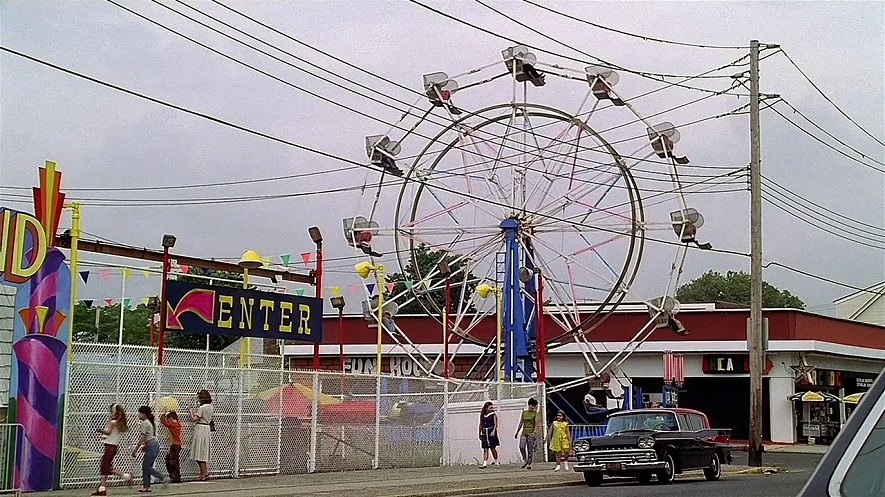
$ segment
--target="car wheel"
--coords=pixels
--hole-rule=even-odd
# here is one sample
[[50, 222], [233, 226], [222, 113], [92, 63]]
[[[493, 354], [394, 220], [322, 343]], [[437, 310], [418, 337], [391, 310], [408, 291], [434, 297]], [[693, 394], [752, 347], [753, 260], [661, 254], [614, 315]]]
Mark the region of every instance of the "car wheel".
[[601, 485], [603, 477], [602, 473], [598, 473], [587, 471], [583, 472], [585, 483], [590, 487], [597, 487]]
[[676, 469], [675, 461], [671, 453], [666, 453], [664, 456], [663, 461], [665, 465], [664, 469], [656, 473], [657, 482], [661, 484], [671, 484], [675, 481]]
[[706, 480], [711, 481], [716, 481], [720, 479], [721, 473], [721, 461], [718, 453], [714, 452], [712, 456], [710, 465], [703, 470]]
[[651, 473], [640, 473], [637, 478], [640, 485], [647, 485], [650, 483], [652, 475]]

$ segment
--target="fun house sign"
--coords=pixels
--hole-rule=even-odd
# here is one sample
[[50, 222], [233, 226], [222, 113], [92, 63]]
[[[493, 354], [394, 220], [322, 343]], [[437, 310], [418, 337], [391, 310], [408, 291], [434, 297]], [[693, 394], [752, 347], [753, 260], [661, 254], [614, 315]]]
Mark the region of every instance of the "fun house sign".
[[167, 289], [167, 331], [179, 330], [186, 333], [224, 335], [243, 337], [305, 341], [318, 343], [322, 342], [322, 300], [317, 298], [216, 286], [210, 286], [178, 281], [169, 281]]

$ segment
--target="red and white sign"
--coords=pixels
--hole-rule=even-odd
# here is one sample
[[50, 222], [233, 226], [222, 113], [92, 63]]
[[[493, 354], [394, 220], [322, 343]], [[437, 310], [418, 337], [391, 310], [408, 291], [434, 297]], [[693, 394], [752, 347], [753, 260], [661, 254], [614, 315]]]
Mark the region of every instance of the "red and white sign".
[[673, 381], [680, 384], [684, 382], [684, 358], [683, 354], [675, 354], [670, 351], [665, 351], [663, 357], [663, 378], [665, 382]]

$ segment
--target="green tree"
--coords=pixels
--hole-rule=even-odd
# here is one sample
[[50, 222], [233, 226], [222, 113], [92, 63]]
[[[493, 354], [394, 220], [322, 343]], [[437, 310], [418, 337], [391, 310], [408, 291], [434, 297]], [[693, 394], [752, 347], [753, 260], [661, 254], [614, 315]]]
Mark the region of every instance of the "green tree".
[[[101, 307], [87, 307], [83, 302], [78, 302], [75, 306], [73, 324], [73, 337], [75, 341], [105, 343], [117, 343], [120, 332], [120, 312], [122, 303]], [[134, 307], [130, 307], [123, 310], [123, 343], [129, 345], [150, 345], [150, 317], [152, 313], [151, 309], [142, 303]], [[96, 314], [98, 314], [98, 318], [96, 322]]]
[[[725, 275], [711, 270], [690, 282], [679, 287], [676, 293], [677, 299], [681, 302], [689, 303], [708, 302], [725, 302], [749, 307], [750, 303], [751, 279], [747, 272], [729, 271]], [[799, 298], [787, 290], [781, 290], [767, 283], [763, 283], [763, 306], [767, 308], [790, 308], [805, 309], [805, 303]]]
[[[407, 281], [414, 285], [414, 292], [422, 298], [429, 310], [434, 310], [433, 303], [439, 309], [443, 308], [445, 303], [444, 278], [437, 270], [439, 262], [445, 260], [449, 265], [451, 272], [450, 283], [452, 294], [452, 307], [454, 312], [457, 308], [463, 282], [466, 278], [468, 282], [464, 297], [464, 304], [469, 312], [475, 309], [472, 303], [472, 296], [478, 283], [472, 273], [461, 271], [464, 259], [456, 261], [459, 256], [445, 250], [433, 250], [425, 244], [420, 244], [415, 251], [415, 257], [407, 264], [402, 273], [393, 273], [387, 276], [387, 281], [396, 283], [394, 294], [405, 290]], [[400, 307], [399, 314], [423, 314], [427, 312], [418, 301], [413, 301]], [[426, 288], [418, 280], [435, 271], [435, 276], [430, 278], [430, 287], [440, 287], [431, 291], [422, 291]], [[392, 292], [385, 291], [385, 295]]]

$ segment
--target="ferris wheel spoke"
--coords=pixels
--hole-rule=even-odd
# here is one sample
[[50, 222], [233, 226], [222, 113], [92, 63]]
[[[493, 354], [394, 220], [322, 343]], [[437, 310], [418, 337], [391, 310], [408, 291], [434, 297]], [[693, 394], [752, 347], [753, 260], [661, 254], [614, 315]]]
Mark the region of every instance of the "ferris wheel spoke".
[[600, 280], [609, 284], [612, 291], [627, 291], [626, 285], [620, 284], [606, 276], [600, 274], [594, 269], [582, 263], [575, 258], [567, 254], [563, 254], [548, 244], [543, 239], [537, 238], [533, 241], [543, 246], [554, 254], [556, 254], [555, 259], [562, 259], [568, 266], [572, 264], [586, 271]]
[[[436, 201], [443, 210], [447, 209], [447, 205], [439, 197], [433, 190], [434, 187], [443, 191], [451, 191], [450, 187], [444, 184], [437, 179], [426, 175], [422, 180], [427, 188], [428, 192]], [[479, 210], [495, 219], [500, 217], [489, 210], [477, 199], [472, 196], [464, 198], [464, 201], [472, 205]], [[451, 212], [447, 212], [454, 222], [458, 223], [458, 220], [453, 216]]]
[[[503, 205], [508, 205], [508, 199], [509, 197], [500, 183], [500, 181], [495, 172], [496, 167], [493, 167], [488, 176], [479, 172], [480, 177], [483, 179], [487, 186], [491, 195], [501, 204], [502, 214], [506, 215], [506, 210]], [[469, 134], [468, 136], [473, 147], [476, 153], [479, 157], [484, 157], [480, 151], [478, 145], [474, 139], [473, 135]], [[480, 164], [475, 164], [475, 166], [480, 166]]]
[[575, 300], [569, 296], [569, 292], [560, 280], [552, 276], [556, 273], [542, 256], [537, 251], [530, 255], [533, 262], [542, 268], [548, 276], [544, 280], [550, 283], [549, 288], [554, 298], [549, 300], [555, 304], [560, 317], [559, 322], [564, 331], [570, 331], [578, 328], [581, 322], [580, 315], [568, 304]]
[[[574, 127], [572, 123], [566, 121], [566, 128], [551, 140], [542, 148], [539, 141], [531, 120], [528, 115], [524, 113], [524, 118], [538, 152], [535, 154], [535, 158], [524, 165], [527, 171], [536, 162], [540, 161], [542, 165], [543, 169], [541, 176], [529, 194], [523, 201], [522, 206], [522, 210], [526, 209], [531, 199], [541, 186], [544, 181], [547, 183], [544, 196], [548, 193], [556, 178], [561, 175], [564, 166], [568, 165], [567, 158], [571, 154], [567, 155], [562, 152], [564, 146], [568, 145], [567, 151], [572, 148], [571, 141], [562, 139], [570, 134], [571, 130]], [[545, 161], [544, 156], [551, 148], [555, 144], [556, 146], [555, 151], [549, 159]], [[582, 128], [578, 127], [577, 138], [575, 141], [575, 157], [577, 154], [577, 148], [579, 145], [579, 139]], [[553, 171], [548, 163], [548, 160], [557, 166]], [[558, 158], [563, 156], [567, 159], [560, 159]]]
[[[612, 190], [619, 180], [624, 178], [619, 174], [613, 174], [609, 180], [602, 182], [596, 182], [590, 181], [584, 182], [575, 188], [571, 189], [567, 192], [559, 199], [549, 204], [538, 209], [541, 214], [546, 216], [550, 216], [571, 206], [589, 196], [605, 186], [605, 189], [600, 197], [603, 198]], [[601, 172], [597, 177], [603, 174]]]

